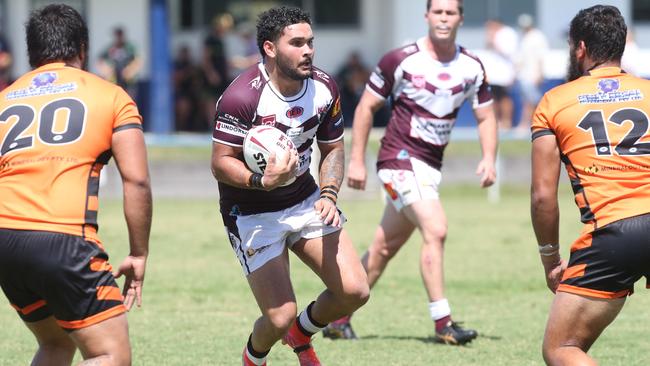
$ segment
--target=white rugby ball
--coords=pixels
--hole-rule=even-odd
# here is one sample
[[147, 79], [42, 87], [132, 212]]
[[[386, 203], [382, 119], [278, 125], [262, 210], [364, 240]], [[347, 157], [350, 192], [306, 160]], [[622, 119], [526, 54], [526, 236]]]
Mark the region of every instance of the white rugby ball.
[[[243, 152], [245, 163], [250, 170], [256, 173], [264, 174], [267, 164], [272, 153], [275, 153], [278, 158], [288, 153], [297, 154], [297, 150], [292, 140], [282, 131], [272, 126], [262, 126], [256, 126], [250, 129], [245, 137], [243, 145]], [[293, 177], [280, 186], [285, 186], [290, 184], [297, 178]]]

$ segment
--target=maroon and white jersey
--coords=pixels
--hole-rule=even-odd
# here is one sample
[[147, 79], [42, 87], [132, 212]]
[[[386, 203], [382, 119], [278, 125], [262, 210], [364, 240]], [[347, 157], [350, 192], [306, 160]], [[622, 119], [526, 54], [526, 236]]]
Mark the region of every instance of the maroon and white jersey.
[[332, 143], [344, 138], [344, 126], [340, 106], [339, 93], [335, 81], [326, 73], [314, 67], [311, 77], [305, 80], [300, 91], [295, 96], [284, 96], [270, 83], [269, 76], [262, 63], [247, 69], [230, 84], [217, 103], [215, 126], [213, 133], [213, 142], [236, 147], [242, 147], [245, 135], [250, 128], [257, 125], [266, 125], [273, 126], [281, 130], [290, 138], [297, 148], [299, 155], [298, 177], [296, 181], [287, 186], [277, 188], [269, 192], [257, 190], [241, 189], [219, 182], [221, 209], [223, 213], [248, 214], [276, 211], [292, 206], [305, 199], [318, 188], [309, 171], [313, 141]]
[[470, 100], [474, 109], [487, 105], [493, 101], [481, 61], [462, 47], [457, 46], [456, 56], [451, 62], [443, 63], [435, 59], [425, 49], [425, 38], [421, 38], [417, 42], [389, 52], [383, 57], [370, 77], [366, 88], [375, 95], [384, 99], [392, 96], [392, 115], [381, 142], [381, 146], [377, 163], [377, 168], [412, 170], [409, 158], [414, 157], [425, 162], [437, 169], [441, 168], [444, 149], [448, 143], [459, 109], [465, 100]]

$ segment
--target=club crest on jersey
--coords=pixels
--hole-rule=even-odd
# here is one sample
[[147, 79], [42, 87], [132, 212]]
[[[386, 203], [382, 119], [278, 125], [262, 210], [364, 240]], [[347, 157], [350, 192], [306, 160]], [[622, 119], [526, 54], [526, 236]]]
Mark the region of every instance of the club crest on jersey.
[[426, 84], [426, 80], [424, 75], [413, 75], [412, 78], [412, 82], [415, 88], [421, 89], [424, 88]]
[[319, 70], [315, 70], [314, 68], [313, 72], [317, 77], [326, 81], [329, 81], [329, 76], [325, 73]]
[[451, 75], [445, 72], [443, 72], [437, 75], [438, 79], [442, 81], [447, 81], [451, 79]]
[[261, 125], [270, 126], [275, 126], [276, 120], [276, 116], [274, 115], [268, 115], [270, 116], [265, 116], [261, 117]]
[[44, 72], [46, 73], [41, 73], [35, 76], [32, 80], [31, 87], [36, 88], [38, 88], [50, 85], [57, 79], [57, 74], [54, 72]]
[[256, 78], [252, 79], [249, 83], [251, 89], [255, 89], [258, 90], [261, 86], [261, 76], [257, 76]]
[[301, 116], [303, 114], [304, 110], [302, 107], [298, 106], [294, 106], [286, 112], [286, 116], [289, 118], [297, 118]]
[[609, 93], [618, 90], [620, 86], [620, 83], [618, 79], [603, 79], [598, 82], [598, 87], [601, 92], [605, 93]]

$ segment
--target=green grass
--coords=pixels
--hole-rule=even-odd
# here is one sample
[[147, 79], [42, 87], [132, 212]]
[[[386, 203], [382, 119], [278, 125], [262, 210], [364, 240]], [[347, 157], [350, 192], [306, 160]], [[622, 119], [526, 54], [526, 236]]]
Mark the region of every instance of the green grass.
[[[329, 365], [541, 365], [540, 347], [551, 296], [545, 285], [529, 220], [527, 188], [505, 186], [500, 204], [488, 204], [485, 192], [470, 186], [443, 187], [441, 195], [449, 220], [449, 235], [446, 247], [446, 286], [454, 316], [480, 332], [480, 337], [467, 347], [440, 346], [431, 342], [432, 328], [418, 269], [419, 238], [415, 235], [393, 261], [373, 291], [369, 303], [354, 316], [354, 327], [362, 339], [356, 342], [329, 341], [317, 335], [314, 344], [324, 364]], [[135, 365], [238, 365], [241, 351], [259, 311], [224, 234], [215, 199], [209, 200], [157, 200], [143, 307], [129, 314]], [[631, 297], [621, 315], [594, 346], [591, 353], [604, 365], [638, 365], [650, 363], [650, 344], [647, 340], [647, 329], [650, 322], [650, 298], [639, 288], [639, 293]], [[4, 299], [5, 307], [0, 313], [0, 365], [28, 364], [36, 343]], [[378, 199], [369, 201], [350, 201], [340, 204], [350, 221], [346, 226], [360, 252], [366, 249], [383, 209]], [[101, 235], [115, 266], [127, 252], [126, 232], [119, 201], [103, 201], [100, 215]], [[293, 259], [292, 274], [300, 308], [304, 307], [323, 289], [319, 279], [298, 261]], [[568, 190], [563, 190], [561, 199], [563, 216], [561, 231], [564, 257], [570, 243], [579, 231], [578, 214]], [[277, 344], [269, 355], [271, 365], [296, 365], [295, 357], [287, 347]]]

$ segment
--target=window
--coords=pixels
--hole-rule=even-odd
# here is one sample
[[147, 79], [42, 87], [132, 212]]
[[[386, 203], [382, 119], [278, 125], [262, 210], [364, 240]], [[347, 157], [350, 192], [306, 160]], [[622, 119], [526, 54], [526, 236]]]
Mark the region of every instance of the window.
[[513, 26], [517, 25], [517, 17], [521, 14], [526, 13], [536, 18], [536, 0], [464, 0], [464, 11], [465, 25], [478, 27], [483, 26], [486, 20], [495, 18], [500, 20], [506, 24]]
[[[247, 22], [255, 22], [257, 15], [261, 12], [275, 6], [284, 5], [300, 7], [311, 14], [314, 25], [319, 26], [343, 26], [358, 27], [360, 23], [361, 0], [224, 0], [220, 1], [206, 0], [172, 0], [172, 16], [178, 26], [182, 29], [202, 28], [209, 26], [213, 18], [218, 14], [229, 13], [233, 16], [236, 23]], [[32, 0], [36, 2], [45, 0]]]
[[632, 16], [634, 21], [650, 22], [650, 0], [633, 0], [632, 5]]

